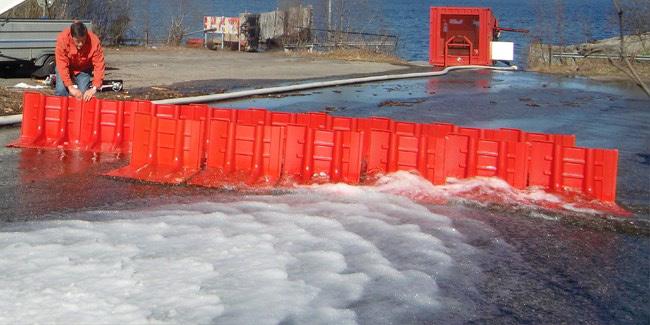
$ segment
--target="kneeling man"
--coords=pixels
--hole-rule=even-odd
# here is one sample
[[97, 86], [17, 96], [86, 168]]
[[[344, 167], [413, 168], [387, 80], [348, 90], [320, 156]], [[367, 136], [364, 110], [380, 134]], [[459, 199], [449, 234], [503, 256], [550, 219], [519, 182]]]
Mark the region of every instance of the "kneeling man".
[[86, 101], [90, 100], [101, 86], [103, 82], [105, 66], [103, 50], [99, 39], [93, 32], [89, 31], [83, 23], [78, 21], [73, 23], [70, 27], [61, 32], [57, 38], [55, 55], [56, 61], [56, 87], [55, 94], [58, 96], [73, 96], [78, 99], [82, 99]]

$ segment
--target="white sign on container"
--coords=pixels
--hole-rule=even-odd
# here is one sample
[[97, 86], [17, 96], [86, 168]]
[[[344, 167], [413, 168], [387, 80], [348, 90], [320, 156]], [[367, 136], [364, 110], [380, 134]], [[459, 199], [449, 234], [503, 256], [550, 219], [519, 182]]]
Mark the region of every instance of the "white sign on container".
[[514, 42], [496, 42], [492, 41], [491, 44], [491, 59], [495, 61], [514, 61]]

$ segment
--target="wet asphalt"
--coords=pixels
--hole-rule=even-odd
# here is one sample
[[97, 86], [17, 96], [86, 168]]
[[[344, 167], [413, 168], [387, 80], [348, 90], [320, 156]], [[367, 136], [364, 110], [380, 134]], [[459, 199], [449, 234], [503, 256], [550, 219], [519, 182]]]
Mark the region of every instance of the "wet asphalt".
[[[424, 122], [440, 121], [485, 128], [514, 127], [539, 132], [576, 133], [579, 146], [615, 148], [620, 150], [618, 203], [637, 213], [630, 219], [608, 219], [547, 214], [540, 211], [503, 210], [471, 205], [428, 206], [432, 211], [449, 217], [471, 245], [481, 251], [480, 256], [468, 256], [482, 271], [477, 292], [465, 292], [460, 284], [443, 284], [441, 289], [474, 307], [457, 311], [459, 315], [469, 313], [475, 324], [562, 323], [621, 324], [644, 324], [650, 317], [647, 310], [650, 270], [650, 238], [647, 224], [650, 199], [650, 129], [650, 101], [630, 86], [526, 73], [463, 72], [436, 79], [403, 81], [324, 89], [270, 98], [259, 98], [212, 105], [232, 107], [266, 107], [274, 110], [297, 111], [323, 111], [346, 116], [385, 116], [401, 120]], [[75, 212], [101, 210], [136, 210], [159, 205], [208, 201], [227, 202], [241, 200], [247, 193], [182, 186], [164, 186], [112, 179], [101, 174], [128, 163], [124, 157], [48, 150], [6, 148], [0, 149], [0, 225], [28, 221], [69, 219]], [[0, 144], [4, 145], [18, 137], [19, 127], [0, 127]], [[626, 227], [631, 221], [636, 227]], [[426, 230], [427, 224], [418, 225]]]
[[[617, 83], [605, 83], [577, 78], [567, 78], [524, 72], [461, 71], [437, 78], [407, 80], [330, 88], [222, 103], [212, 103], [213, 106], [242, 108], [247, 107], [265, 107], [272, 110], [299, 112], [312, 111], [324, 111], [334, 115], [351, 116], [383, 116], [398, 120], [422, 122], [448, 122], [468, 126], [486, 128], [511, 127], [537, 132], [577, 134], [577, 146], [619, 149], [620, 153], [617, 201], [622, 206], [636, 213], [637, 218], [649, 220], [650, 200], [650, 100], [632, 85]], [[55, 150], [15, 149], [2, 147], [0, 151], [0, 159], [3, 167], [0, 171], [0, 220], [7, 221], [37, 219], [48, 213], [119, 205], [126, 200], [139, 199], [146, 201], [159, 197], [194, 197], [198, 195], [237, 195], [233, 193], [181, 186], [172, 187], [123, 181], [101, 176], [104, 172], [128, 163], [125, 158], [112, 155], [67, 152]], [[0, 144], [4, 145], [19, 137], [19, 127], [5, 127], [0, 129]]]

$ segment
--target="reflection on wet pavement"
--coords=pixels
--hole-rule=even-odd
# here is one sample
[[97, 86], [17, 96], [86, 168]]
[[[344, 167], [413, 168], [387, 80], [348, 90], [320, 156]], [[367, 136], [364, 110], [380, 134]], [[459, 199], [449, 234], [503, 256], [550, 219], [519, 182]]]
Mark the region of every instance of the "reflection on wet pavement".
[[[0, 148], [0, 235], [7, 239], [0, 246], [0, 253], [22, 267], [29, 251], [72, 273], [80, 269], [59, 256], [78, 256], [77, 262], [87, 262], [90, 255], [99, 259], [89, 277], [103, 277], [101, 270], [124, 264], [106, 283], [107, 293], [141, 308], [124, 315], [138, 319], [140, 310], [168, 320], [183, 319], [184, 315], [164, 315], [150, 306], [160, 297], [150, 294], [142, 301], [123, 295], [118, 283], [139, 280], [146, 286], [166, 281], [189, 283], [178, 288], [202, 288], [184, 292], [185, 301], [203, 301], [207, 296], [215, 307], [195, 317], [246, 317], [246, 313], [231, 312], [221, 300], [245, 298], [249, 292], [236, 284], [260, 286], [241, 270], [260, 270], [257, 260], [270, 261], [268, 279], [278, 288], [293, 288], [293, 280], [320, 288], [322, 279], [361, 273], [369, 279], [377, 279], [385, 269], [397, 275], [394, 282], [368, 282], [365, 278], [324, 288], [348, 293], [363, 287], [373, 294], [347, 296], [345, 307], [326, 297], [310, 298], [308, 285], [292, 294], [311, 306], [337, 306], [337, 319], [350, 319], [351, 314], [370, 321], [388, 309], [381, 301], [408, 301], [398, 313], [386, 313], [401, 323], [443, 321], [449, 324], [589, 323], [594, 324], [642, 324], [650, 318], [646, 303], [650, 286], [650, 240], [648, 223], [650, 131], [646, 125], [650, 118], [649, 101], [630, 89], [612, 87], [587, 81], [518, 73], [464, 73], [433, 80], [418, 80], [325, 89], [298, 96], [254, 99], [216, 105], [294, 111], [326, 110], [338, 115], [355, 116], [375, 115], [420, 122], [439, 121], [486, 128], [513, 127], [542, 132], [578, 134], [578, 145], [620, 149], [618, 201], [638, 213], [631, 219], [590, 219], [590, 214], [577, 217], [531, 209], [503, 208], [458, 202], [437, 205], [420, 202], [376, 188], [329, 185], [265, 193], [248, 193], [181, 186], [163, 186], [110, 179], [99, 174], [127, 163], [119, 156], [30, 149]], [[15, 285], [22, 275], [7, 267], [0, 278], [30, 302], [32, 289]], [[313, 272], [288, 267], [278, 275], [274, 262], [292, 260]], [[4, 144], [18, 137], [18, 128], [1, 128], [0, 143]], [[328, 263], [339, 266], [321, 278], [314, 275]], [[52, 287], [67, 291], [59, 278], [51, 278]], [[85, 283], [90, 293], [98, 291], [92, 281]], [[409, 105], [379, 105], [387, 101], [404, 102]], [[197, 273], [197, 277], [182, 276], [189, 271]], [[404, 186], [402, 192], [414, 191], [414, 187]], [[311, 249], [329, 251], [313, 255]], [[182, 307], [182, 301], [165, 302]], [[429, 299], [424, 303], [415, 299], [421, 296]], [[367, 263], [368, 256], [375, 258], [373, 265]], [[214, 263], [214, 256], [226, 257]], [[190, 265], [183, 271], [176, 265]], [[238, 307], [253, 308], [244, 302]], [[38, 269], [28, 270], [42, 276]], [[422, 283], [432, 286], [428, 291]], [[311, 309], [301, 309], [311, 315]]]

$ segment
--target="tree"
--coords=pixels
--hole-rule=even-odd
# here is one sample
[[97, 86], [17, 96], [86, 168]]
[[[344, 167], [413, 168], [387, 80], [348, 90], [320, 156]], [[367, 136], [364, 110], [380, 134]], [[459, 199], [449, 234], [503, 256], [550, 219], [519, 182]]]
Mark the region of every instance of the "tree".
[[641, 78], [634, 67], [631, 63], [626, 52], [625, 39], [625, 31], [626, 21], [624, 18], [625, 13], [619, 0], [612, 0], [618, 17], [619, 35], [620, 39], [619, 54], [619, 62], [610, 57], [609, 56], [608, 61], [617, 68], [624, 73], [633, 81], [650, 97], [650, 90]]

